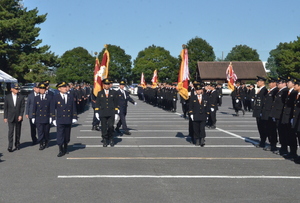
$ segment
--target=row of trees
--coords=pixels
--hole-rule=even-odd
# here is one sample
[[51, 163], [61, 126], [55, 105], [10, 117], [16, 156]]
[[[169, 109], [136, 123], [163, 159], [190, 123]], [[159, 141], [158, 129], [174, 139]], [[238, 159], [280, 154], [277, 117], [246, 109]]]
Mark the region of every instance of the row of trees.
[[[49, 51], [51, 46], [40, 46], [42, 40], [38, 39], [40, 28], [36, 26], [45, 22], [47, 15], [38, 15], [38, 9], [28, 10], [20, 5], [19, 0], [0, 0], [0, 64], [1, 70], [5, 71], [17, 78], [21, 82], [28, 82], [39, 81], [49, 79], [53, 82], [63, 80], [76, 82], [92, 82], [95, 56], [90, 55], [88, 51], [82, 47], [77, 47], [71, 50], [67, 51], [60, 57]], [[178, 73], [181, 60], [179, 54], [177, 57], [171, 56], [169, 51], [162, 47], [152, 45], [139, 52], [137, 57], [133, 61], [130, 55], [126, 54], [125, 50], [116, 45], [108, 45], [108, 50], [110, 53], [110, 58], [109, 77], [119, 81], [122, 79], [128, 82], [139, 82], [142, 71], [145, 76], [146, 81], [150, 81], [154, 70], [158, 69], [158, 79], [162, 82], [172, 82], [177, 80]], [[296, 77], [300, 77], [300, 39], [298, 36], [296, 41], [287, 43], [280, 43], [277, 48], [271, 51], [267, 66], [271, 71], [274, 76], [278, 74], [285, 76], [292, 75]], [[216, 57], [212, 46], [199, 36], [187, 41], [186, 46], [189, 51], [189, 63], [191, 79], [195, 76], [197, 61], [220, 61]], [[236, 45], [228, 54], [224, 60], [227, 61], [260, 61], [259, 56], [256, 50], [246, 45]], [[104, 49], [97, 56], [101, 62]], [[49, 74], [49, 68], [51, 69], [53, 74]]]

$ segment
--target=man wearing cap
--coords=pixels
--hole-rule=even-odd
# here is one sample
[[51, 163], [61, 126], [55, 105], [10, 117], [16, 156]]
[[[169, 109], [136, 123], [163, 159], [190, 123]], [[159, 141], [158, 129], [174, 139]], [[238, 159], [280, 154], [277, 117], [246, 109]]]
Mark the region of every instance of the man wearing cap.
[[33, 91], [28, 95], [26, 105], [25, 115], [27, 119], [29, 119], [30, 127], [31, 137], [32, 139], [32, 143], [34, 146], [37, 142], [36, 132], [37, 130], [36, 125], [32, 123], [32, 115], [33, 111], [34, 97], [38, 95], [39, 93], [38, 83], [35, 83], [34, 86]]
[[121, 125], [124, 132], [124, 134], [128, 135], [132, 135], [131, 134], [128, 129], [126, 122], [126, 117], [127, 111], [128, 101], [135, 105], [137, 104], [130, 96], [128, 92], [124, 90], [124, 88], [126, 84], [124, 81], [121, 81], [120, 84], [120, 88], [117, 92], [118, 98], [118, 102], [120, 113], [119, 112], [120, 119], [116, 126], [116, 132], [120, 134], [120, 130], [119, 129]]
[[44, 83], [40, 83], [38, 86], [40, 94], [35, 97], [34, 100], [32, 117], [32, 121], [36, 126], [38, 130], [38, 143], [40, 143], [40, 147], [39, 150], [43, 150], [48, 147], [49, 139], [50, 123], [52, 123], [52, 118], [50, 115], [51, 111], [50, 108], [52, 100], [53, 97], [49, 94], [45, 94], [46, 90], [46, 86]]
[[60, 157], [68, 153], [67, 148], [68, 148], [68, 144], [70, 141], [71, 127], [72, 123], [76, 123], [77, 121], [77, 116], [76, 105], [73, 96], [69, 94], [67, 94], [67, 83], [65, 82], [61, 82], [56, 85], [60, 93], [54, 96], [51, 103], [51, 113], [54, 127], [55, 126], [57, 126], [57, 143], [59, 147], [59, 154], [56, 156]]
[[54, 95], [54, 93], [53, 92], [49, 90], [50, 81], [48, 80], [47, 80], [43, 82], [46, 86], [46, 90], [45, 94], [48, 94], [53, 97]]
[[297, 95], [295, 100], [294, 105], [293, 113], [291, 121], [290, 121], [292, 129], [295, 132], [293, 133], [292, 133], [289, 140], [290, 152], [293, 156], [287, 158], [293, 158], [295, 163], [300, 164], [300, 156], [299, 158], [297, 154], [298, 144], [300, 147], [300, 80], [298, 79], [297, 78], [294, 85], [294, 89], [297, 91]]
[[245, 112], [242, 108], [242, 103], [244, 95], [244, 91], [241, 86], [239, 81], [237, 81], [236, 84], [235, 88], [232, 93], [231, 95], [232, 97], [233, 107], [236, 113], [236, 116], [239, 116], [239, 111], [242, 111], [244, 116]]
[[210, 110], [209, 111], [210, 106], [209, 97], [208, 99], [207, 95], [203, 94], [203, 90], [201, 85], [197, 84], [195, 87], [195, 95], [194, 95], [190, 97], [189, 106], [189, 111], [190, 117], [192, 121], [194, 134], [195, 145], [199, 147], [199, 145], [203, 147], [205, 145], [205, 141], [204, 138], [206, 137], [205, 128], [207, 118], [207, 114], [209, 114]]
[[10, 152], [14, 151], [12, 150], [13, 144], [13, 135], [15, 130], [15, 146], [18, 151], [20, 148], [21, 124], [22, 125], [24, 111], [25, 109], [25, 98], [24, 96], [19, 94], [20, 86], [16, 83], [11, 85], [11, 94], [10, 94], [5, 97], [4, 104], [4, 122], [9, 124], [8, 125], [9, 130], [8, 133], [8, 140], [9, 142], [8, 147], [8, 151]]
[[110, 90], [110, 85], [111, 83], [109, 79], [105, 79], [102, 81], [104, 89], [98, 92], [97, 98], [96, 100], [95, 111], [98, 113], [95, 113], [97, 119], [100, 120], [101, 124], [101, 129], [103, 141], [103, 147], [107, 147], [108, 143], [112, 146], [114, 146], [113, 133], [114, 129], [113, 128], [115, 118], [117, 119], [119, 116], [118, 97], [115, 90]]
[[218, 109], [218, 96], [219, 96], [216, 90], [215, 91], [216, 85], [217, 84], [211, 84], [210, 87], [209, 101], [210, 105], [210, 112], [208, 122], [208, 126], [213, 129], [217, 128], [216, 127], [216, 112]]
[[176, 88], [176, 84], [174, 84], [173, 83], [171, 92], [172, 96], [172, 112], [176, 112], [177, 108], [178, 93], [178, 92]]
[[271, 145], [264, 148], [264, 150], [269, 151], [275, 152], [277, 150], [275, 140], [272, 138], [277, 137], [276, 123], [270, 116], [270, 115], [272, 108], [273, 102], [278, 91], [277, 84], [277, 78], [273, 78], [271, 76], [268, 80], [269, 84], [269, 88], [268, 92], [265, 97], [262, 112], [262, 120], [265, 120], [266, 122], [266, 134], [268, 138]]

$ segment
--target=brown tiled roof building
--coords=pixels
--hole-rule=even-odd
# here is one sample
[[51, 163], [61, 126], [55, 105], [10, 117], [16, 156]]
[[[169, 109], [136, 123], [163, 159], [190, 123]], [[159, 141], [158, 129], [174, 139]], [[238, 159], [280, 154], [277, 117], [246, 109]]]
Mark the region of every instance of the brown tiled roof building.
[[[196, 79], [200, 79], [204, 81], [226, 81], [226, 71], [230, 63], [229, 61], [223, 62], [225, 61], [219, 62], [210, 62], [198, 61], [197, 65], [196, 78]], [[266, 76], [266, 72], [262, 62], [260, 61], [233, 61], [232, 64], [233, 69], [239, 81], [243, 81], [256, 80], [257, 76], [267, 77]]]

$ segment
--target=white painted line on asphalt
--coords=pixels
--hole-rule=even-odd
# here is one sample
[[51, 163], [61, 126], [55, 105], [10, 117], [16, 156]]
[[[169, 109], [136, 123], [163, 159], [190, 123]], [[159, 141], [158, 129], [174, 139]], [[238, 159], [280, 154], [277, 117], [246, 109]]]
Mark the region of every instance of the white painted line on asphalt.
[[[189, 148], [194, 147], [201, 148], [201, 147], [193, 145], [116, 145], [113, 147], [120, 148]], [[255, 146], [249, 145], [205, 145], [205, 148], [252, 148]], [[72, 146], [75, 148], [97, 148], [104, 147], [101, 145], [76, 145], [78, 144]]]
[[253, 140], [246, 137], [243, 137], [234, 133], [221, 129], [219, 128], [215, 128], [218, 130], [225, 133], [241, 139], [247, 141], [245, 142], [249, 142], [255, 145], [256, 144], [260, 143], [258, 142]]
[[[118, 136], [114, 138], [129, 139], [181, 139], [190, 138], [188, 137], [132, 137], [134, 136], [126, 137], [122, 136]], [[90, 139], [103, 138], [100, 136], [79, 136], [76, 138], [83, 139]], [[240, 138], [234, 137], [207, 137], [204, 139], [238, 139]]]
[[68, 157], [65, 159], [70, 160], [251, 160], [270, 161], [270, 160], [274, 161], [275, 160], [280, 161], [287, 160], [283, 158], [271, 158], [251, 157]]
[[157, 178], [176, 179], [188, 179], [192, 178], [205, 179], [300, 179], [300, 176], [235, 176], [209, 175], [59, 175], [58, 178]]

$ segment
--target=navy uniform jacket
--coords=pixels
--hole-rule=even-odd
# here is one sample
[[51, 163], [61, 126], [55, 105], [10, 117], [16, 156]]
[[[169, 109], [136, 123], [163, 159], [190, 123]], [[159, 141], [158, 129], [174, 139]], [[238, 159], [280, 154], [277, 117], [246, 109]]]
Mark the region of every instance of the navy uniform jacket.
[[199, 103], [197, 95], [194, 95], [190, 97], [189, 102], [189, 114], [192, 115], [193, 115], [193, 120], [196, 121], [206, 121], [207, 119], [207, 114], [209, 114], [210, 110], [209, 111], [210, 105], [210, 104], [208, 96], [204, 94], [202, 94], [202, 100], [201, 104]]
[[17, 94], [16, 106], [14, 106], [12, 95], [12, 94], [13, 93], [9, 94], [5, 97], [4, 106], [4, 119], [8, 119], [8, 122], [12, 122], [17, 121], [19, 116], [23, 116], [25, 108], [25, 98], [23, 95]]
[[294, 104], [293, 117], [292, 128], [293, 128], [298, 132], [300, 132], [300, 97], [299, 95], [298, 100], [296, 97]]
[[35, 96], [35, 92], [33, 91], [28, 95], [27, 100], [25, 114], [26, 116], [27, 114], [29, 118], [32, 118], [33, 109], [33, 105]]
[[259, 94], [255, 94], [254, 104], [253, 109], [253, 117], [255, 117], [259, 118], [261, 115], [259, 114], [262, 114], [262, 110], [264, 106], [265, 95], [266, 96], [268, 92], [268, 91], [264, 85], [263, 89], [262, 87], [259, 92], [257, 93]]
[[95, 110], [96, 111], [98, 112], [100, 117], [107, 117], [114, 116], [114, 114], [117, 114], [119, 109], [118, 102], [118, 97], [115, 90], [109, 90], [109, 94], [107, 99], [105, 93], [104, 89], [100, 91], [99, 90], [96, 101]]
[[118, 97], [118, 104], [120, 112], [121, 113], [125, 113], [126, 115], [127, 111], [128, 101], [132, 103], [133, 105], [135, 102], [130, 96], [128, 92], [124, 90], [124, 91], [126, 95], [126, 100], [124, 96], [125, 95], [121, 92], [120, 88], [117, 92], [116, 90], [116, 93]]
[[51, 115], [54, 121], [55, 119], [56, 121], [56, 123], [59, 124], [72, 124], [72, 119], [77, 119], [77, 114], [76, 105], [73, 96], [69, 94], [65, 94], [67, 95], [67, 104], [65, 104], [65, 102], [62, 97], [60, 93], [53, 97], [51, 104]]
[[283, 124], [287, 124], [291, 122], [290, 121], [293, 115], [294, 103], [296, 99], [298, 92], [296, 90], [292, 90], [288, 95], [285, 102], [285, 107], [284, 105], [283, 111], [281, 123]]
[[278, 89], [276, 86], [275, 88], [268, 92], [267, 93], [265, 97], [262, 111], [262, 120], [268, 120], [269, 118], [273, 103], [276, 93], [277, 95]]
[[53, 97], [48, 94], [44, 94], [46, 95], [44, 100], [41, 100], [40, 95], [36, 96], [35, 96], [33, 104], [33, 109], [32, 118], [35, 118], [35, 123], [49, 123], [50, 114], [51, 108], [50, 110], [51, 102]]
[[272, 107], [270, 114], [270, 117], [273, 118], [280, 119], [282, 115], [283, 109], [285, 102], [286, 99], [288, 94], [288, 88], [286, 87], [277, 92], [277, 94], [276, 94], [273, 102]]
[[218, 110], [218, 97], [219, 95], [217, 91], [215, 90], [209, 95], [210, 107], [210, 108], [214, 108], [214, 110]]

